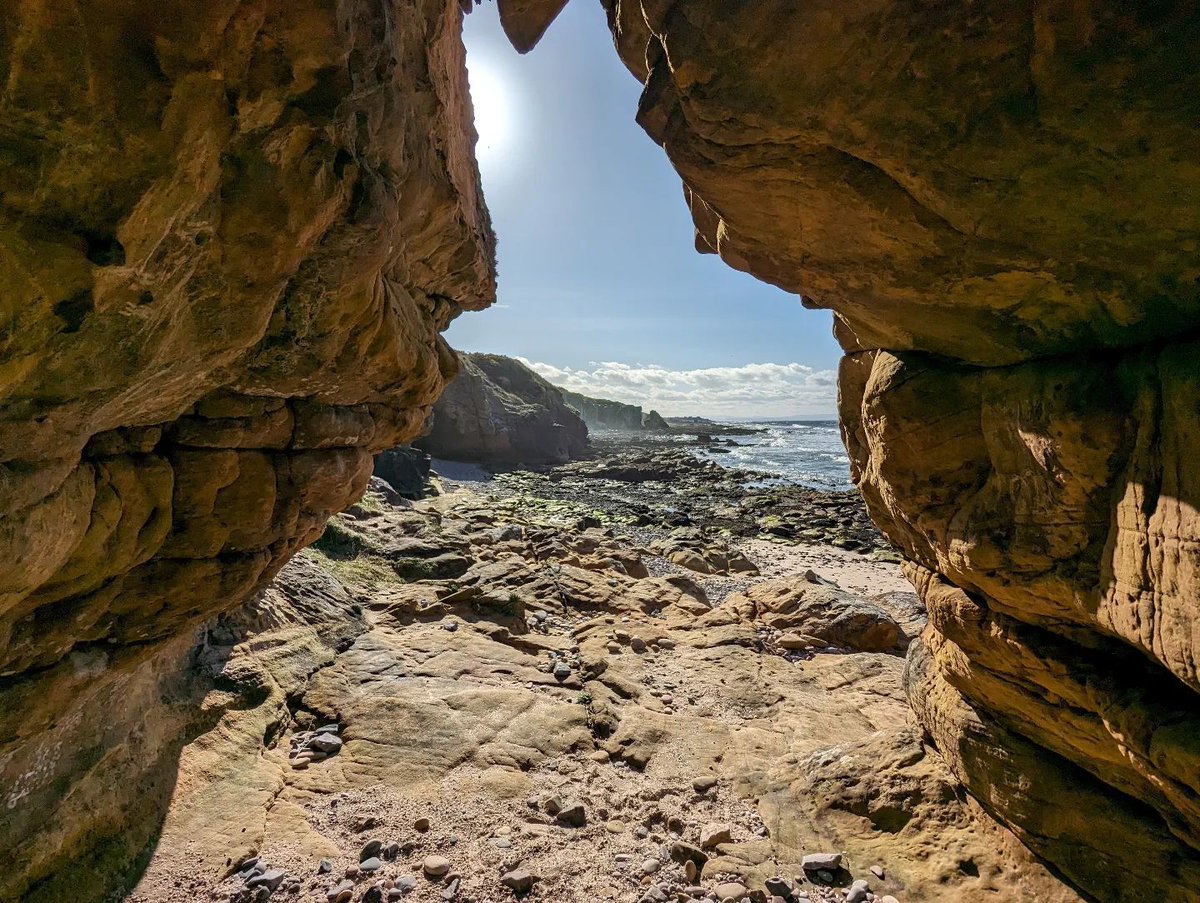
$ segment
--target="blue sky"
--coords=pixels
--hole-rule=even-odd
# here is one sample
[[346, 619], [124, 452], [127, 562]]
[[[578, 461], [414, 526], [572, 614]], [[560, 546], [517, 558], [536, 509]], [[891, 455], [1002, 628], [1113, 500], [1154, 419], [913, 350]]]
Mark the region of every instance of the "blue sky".
[[633, 121], [641, 85], [619, 64], [599, 3], [569, 3], [537, 48], [524, 57], [513, 51], [502, 33], [494, 4], [483, 4], [466, 17], [465, 36], [480, 142], [478, 150], [485, 194], [498, 236], [499, 295], [492, 310], [460, 316], [446, 334], [454, 348], [521, 356], [552, 379], [576, 390], [657, 408], [664, 413], [745, 416], [833, 415], [832, 372], [840, 353], [830, 334], [830, 314], [802, 309], [799, 299], [694, 251], [692, 226], [679, 181], [663, 153]]

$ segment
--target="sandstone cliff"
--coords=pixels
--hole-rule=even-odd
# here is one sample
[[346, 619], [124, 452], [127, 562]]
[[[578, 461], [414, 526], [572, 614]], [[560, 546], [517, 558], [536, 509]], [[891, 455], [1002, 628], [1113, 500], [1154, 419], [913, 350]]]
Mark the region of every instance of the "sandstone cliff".
[[[840, 380], [844, 435], [873, 517], [905, 553], [931, 622], [908, 656], [907, 691], [926, 730], [978, 800], [1076, 884], [1103, 900], [1190, 900], [1200, 882], [1197, 462], [1200, 182], [1196, 153], [1200, 18], [1193, 3], [1120, 5], [1110, 0], [965, 4], [604, 0], [620, 57], [644, 86], [637, 118], [682, 175], [700, 249], [832, 310], [846, 356]], [[209, 691], [191, 667], [196, 625], [249, 595], [367, 484], [371, 453], [413, 436], [454, 362], [437, 333], [457, 313], [493, 297], [492, 240], [473, 161], [458, 4], [444, 0], [165, 3], [119, 0], [106, 4], [11, 4], [3, 11], [0, 224], [5, 327], [0, 344], [0, 868], [5, 894], [37, 901], [100, 893], [114, 869], [138, 863], [175, 788], [173, 758], [186, 738], [222, 722], [225, 706], [286, 705], [285, 694], [253, 668]], [[498, 0], [505, 28], [521, 50], [534, 44], [564, 0]], [[201, 749], [203, 778], [224, 775], [226, 765]], [[313, 668], [331, 656], [323, 640], [307, 645]]]
[[52, 899], [138, 859], [172, 790], [173, 757], [193, 721], [220, 715], [196, 711], [181, 670], [196, 625], [250, 595], [364, 490], [373, 452], [414, 436], [455, 363], [438, 333], [459, 310], [483, 307], [494, 297], [493, 238], [478, 182], [458, 4], [437, 0], [279, 0], [190, 3], [121, 0], [103, 4], [8, 4], [0, 15], [0, 285], [0, 755], [0, 898]]
[[1103, 900], [1191, 900], [1200, 875], [1200, 603], [1200, 475], [1194, 454], [1200, 398], [1200, 290], [1194, 249], [1200, 236], [1200, 171], [1196, 157], [1200, 19], [1195, 4], [1032, 2], [1005, 4], [663, 2], [604, 0], [619, 55], [645, 87], [636, 117], [682, 175], [699, 249], [835, 312], [836, 334], [846, 350], [840, 377], [840, 410], [854, 475], [878, 524], [911, 559], [910, 574], [930, 612], [930, 625], [910, 656], [907, 686], [918, 716], [960, 777], [985, 806], [1077, 884]]
[[565, 401], [561, 391], [515, 359], [499, 355], [468, 353], [459, 355], [460, 371], [433, 408], [430, 430], [415, 443], [432, 455], [453, 460], [505, 464], [557, 464], [581, 457], [587, 449], [587, 425]]

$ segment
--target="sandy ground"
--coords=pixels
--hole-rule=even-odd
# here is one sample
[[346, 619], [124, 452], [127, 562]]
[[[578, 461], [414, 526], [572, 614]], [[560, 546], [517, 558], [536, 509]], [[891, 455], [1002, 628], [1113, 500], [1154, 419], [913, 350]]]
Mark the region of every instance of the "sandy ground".
[[898, 564], [874, 560], [865, 556], [826, 545], [793, 545], [750, 539], [739, 543], [741, 550], [758, 565], [761, 575], [766, 578], [784, 577], [811, 569], [819, 576], [835, 582], [844, 589], [870, 596], [890, 592], [913, 592], [913, 587], [904, 577]]

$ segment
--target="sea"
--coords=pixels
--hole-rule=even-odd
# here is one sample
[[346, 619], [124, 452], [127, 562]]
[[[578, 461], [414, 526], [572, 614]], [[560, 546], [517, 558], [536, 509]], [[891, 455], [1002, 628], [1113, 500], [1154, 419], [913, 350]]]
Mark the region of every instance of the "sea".
[[[847, 490], [852, 488], [849, 472], [849, 459], [841, 440], [838, 423], [833, 421], [770, 420], [723, 422], [729, 425], [746, 427], [765, 431], [753, 434], [719, 437], [723, 451], [715, 453], [700, 449], [702, 455], [724, 466], [759, 471], [772, 476], [763, 482], [791, 482], [826, 490]], [[737, 445], [725, 445], [726, 440], [731, 440]]]

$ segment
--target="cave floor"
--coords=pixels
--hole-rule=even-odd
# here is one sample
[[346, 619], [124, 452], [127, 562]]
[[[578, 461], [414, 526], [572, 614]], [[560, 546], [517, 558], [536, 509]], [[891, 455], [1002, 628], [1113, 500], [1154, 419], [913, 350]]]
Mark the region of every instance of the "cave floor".
[[[684, 534], [638, 530], [580, 522], [570, 508], [489, 494], [485, 485], [447, 483], [436, 499], [404, 502], [376, 481], [361, 504], [338, 518], [320, 542], [289, 564], [248, 613], [231, 615], [210, 628], [197, 663], [213, 680], [206, 705], [225, 709], [216, 727], [183, 748], [174, 796], [148, 867], [126, 899], [134, 903], [203, 899], [507, 901], [531, 879], [526, 899], [552, 901], [704, 899], [768, 899], [763, 882], [781, 875], [800, 901], [842, 900], [852, 880], [865, 880], [878, 900], [1078, 900], [960, 791], [912, 721], [902, 690], [903, 644], [882, 652], [818, 643], [791, 649], [805, 622], [772, 620], [743, 594], [756, 586], [841, 583], [909, 636], [921, 628], [922, 616], [896, 565], [827, 546]], [[748, 558], [761, 573], [699, 574], [664, 558], [682, 544], [711, 563]], [[824, 875], [802, 869], [805, 854], [841, 852], [843, 868]], [[303, 751], [323, 726], [337, 727], [331, 755]]]

